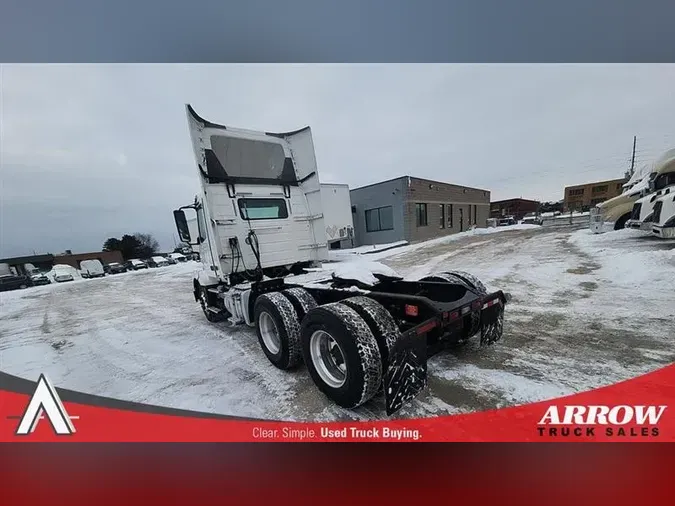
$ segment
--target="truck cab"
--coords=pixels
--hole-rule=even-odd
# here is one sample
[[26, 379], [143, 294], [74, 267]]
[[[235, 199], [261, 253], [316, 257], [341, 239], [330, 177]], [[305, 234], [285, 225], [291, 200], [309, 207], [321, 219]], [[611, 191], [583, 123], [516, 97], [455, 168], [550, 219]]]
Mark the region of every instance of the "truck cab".
[[[274, 277], [328, 260], [328, 253], [321, 202], [321, 190], [310, 127], [286, 133], [272, 133], [240, 129], [214, 123], [201, 118], [189, 104], [186, 110], [191, 141], [203, 192], [192, 204], [175, 211], [174, 215], [181, 240], [198, 248], [204, 268], [195, 278], [200, 288], [260, 280], [263, 276]], [[192, 237], [185, 210], [196, 213], [199, 237]]]

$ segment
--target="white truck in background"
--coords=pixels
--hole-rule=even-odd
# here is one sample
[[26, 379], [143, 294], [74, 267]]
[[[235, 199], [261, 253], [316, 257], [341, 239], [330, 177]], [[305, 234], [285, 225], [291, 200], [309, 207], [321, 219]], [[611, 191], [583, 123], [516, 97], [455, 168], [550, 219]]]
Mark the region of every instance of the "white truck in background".
[[622, 194], [599, 204], [590, 210], [590, 227], [592, 232], [597, 233], [622, 229], [626, 227], [644, 229], [641, 220], [648, 218], [652, 211], [645, 208], [653, 206], [657, 199], [644, 198], [675, 183], [675, 149], [670, 149], [660, 156], [652, 166], [647, 165], [636, 171], [630, 179], [624, 186], [624, 190]]
[[329, 249], [338, 249], [344, 247], [350, 248], [354, 247], [354, 230], [352, 209], [349, 186], [345, 184], [331, 183], [320, 183], [322, 212], [323, 216], [327, 242]]
[[[338, 405], [349, 409], [360, 406], [382, 391], [387, 414], [393, 414], [427, 386], [427, 358], [446, 347], [461, 344], [479, 333], [482, 346], [492, 344], [502, 338], [504, 309], [508, 296], [501, 291], [488, 292], [479, 279], [463, 271], [443, 271], [419, 280], [406, 281], [386, 266], [363, 261], [327, 269], [321, 264], [328, 259], [327, 222], [348, 225], [340, 213], [327, 217], [310, 127], [283, 134], [239, 129], [202, 119], [188, 104], [185, 108], [201, 191], [193, 203], [173, 211], [180, 241], [199, 247], [202, 268], [194, 272], [193, 293], [208, 321], [255, 326], [260, 347], [267, 358], [277, 369], [290, 370], [304, 362], [316, 387]], [[188, 222], [185, 210], [196, 213], [196, 237]], [[344, 197], [336, 199], [340, 212], [346, 212]]]
[[663, 190], [662, 195], [655, 201], [653, 210], [652, 225], [652, 234], [662, 239], [675, 239], [675, 184]]

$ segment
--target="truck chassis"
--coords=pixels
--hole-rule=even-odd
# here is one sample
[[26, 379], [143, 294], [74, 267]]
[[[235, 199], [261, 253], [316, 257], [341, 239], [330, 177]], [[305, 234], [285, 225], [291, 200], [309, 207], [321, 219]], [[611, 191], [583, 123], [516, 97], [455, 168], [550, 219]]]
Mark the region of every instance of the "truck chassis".
[[461, 344], [480, 332], [480, 345], [491, 345], [502, 338], [504, 310], [509, 295], [499, 291], [489, 293], [478, 279], [463, 271], [441, 272], [414, 282], [376, 274], [379, 283], [371, 287], [354, 280], [345, 280], [332, 277], [308, 283], [292, 283], [283, 278], [262, 280], [243, 285], [203, 287], [195, 280], [194, 295], [210, 322], [229, 320], [232, 324], [244, 323], [255, 327], [261, 348], [272, 364], [283, 370], [294, 369], [304, 362], [316, 386], [335, 403], [351, 410], [371, 399], [383, 390], [387, 416], [393, 415], [427, 386], [427, 359], [442, 350]]

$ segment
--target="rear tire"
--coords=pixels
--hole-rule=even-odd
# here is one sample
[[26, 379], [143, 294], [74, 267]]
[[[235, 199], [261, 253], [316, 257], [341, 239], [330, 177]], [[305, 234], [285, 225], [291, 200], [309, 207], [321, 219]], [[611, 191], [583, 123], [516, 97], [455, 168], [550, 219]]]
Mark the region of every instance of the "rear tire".
[[295, 309], [298, 316], [298, 321], [301, 322], [309, 311], [317, 307], [316, 301], [308, 291], [302, 288], [296, 287], [283, 290], [281, 293], [291, 302]]
[[342, 301], [343, 304], [355, 310], [367, 323], [377, 342], [382, 360], [383, 366], [383, 371], [386, 371], [389, 365], [389, 359], [393, 354], [395, 345], [401, 334], [396, 322], [387, 309], [378, 302], [365, 296], [357, 296]]
[[339, 303], [333, 303], [313, 308], [302, 321], [301, 332], [302, 352], [309, 372], [317, 388], [338, 405], [351, 410], [365, 403], [376, 394], [382, 382], [382, 360], [377, 341], [365, 320], [352, 307]]
[[449, 271], [446, 273], [459, 278], [477, 291], [481, 296], [487, 295], [487, 290], [484, 284], [475, 276], [469, 273], [462, 271]]
[[[422, 279], [422, 281], [432, 281], [453, 283], [462, 285], [477, 292], [482, 297], [487, 294], [487, 290], [484, 284], [475, 276], [463, 271], [446, 271], [437, 273]], [[480, 329], [480, 312], [473, 311], [470, 316], [471, 320], [466, 337], [452, 344], [452, 348], [460, 348], [468, 344], [469, 338], [476, 334]]]
[[467, 283], [463, 280], [447, 272], [438, 272], [420, 279], [420, 281], [437, 282], [444, 282], [463, 285], [463, 286], [467, 286]]
[[292, 369], [302, 362], [302, 351], [300, 341], [300, 327], [298, 315], [293, 305], [288, 298], [277, 291], [260, 295], [256, 300], [254, 306], [254, 318], [258, 340], [263, 351], [272, 364], [278, 368], [284, 370]]

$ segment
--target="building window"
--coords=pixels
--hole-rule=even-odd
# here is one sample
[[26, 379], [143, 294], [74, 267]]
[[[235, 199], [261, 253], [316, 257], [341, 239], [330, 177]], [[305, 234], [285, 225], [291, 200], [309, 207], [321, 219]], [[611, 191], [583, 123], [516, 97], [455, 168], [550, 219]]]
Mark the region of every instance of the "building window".
[[453, 206], [454, 205], [450, 204], [447, 207], [447, 216], [448, 228], [453, 228]]
[[389, 230], [393, 230], [393, 206], [387, 206], [385, 207], [376, 208], [365, 211], [366, 229], [367, 232], [373, 232]]
[[607, 191], [608, 191], [609, 186], [607, 185], [602, 185], [600, 186], [596, 186], [592, 188], [592, 193], [603, 193]]
[[428, 225], [427, 216], [427, 203], [415, 203], [416, 211], [416, 223], [417, 227], [422, 227]]
[[623, 183], [618, 183], [616, 187], [617, 191], [621, 191], [623, 187]]
[[584, 194], [584, 188], [580, 188], [582, 189], [575, 189], [569, 190], [569, 196], [580, 196]]
[[445, 229], [445, 205], [440, 203], [439, 208], [440, 212], [440, 216], [439, 225], [441, 229]]
[[476, 225], [477, 223], [477, 205], [475, 205], [473, 206], [474, 210], [473, 219], [473, 224]]
[[606, 200], [605, 198], [595, 198], [597, 199], [592, 199], [590, 202], [590, 206], [592, 207]]

